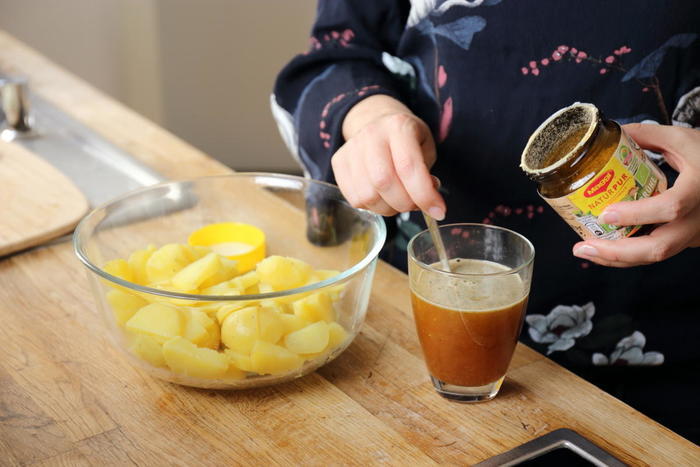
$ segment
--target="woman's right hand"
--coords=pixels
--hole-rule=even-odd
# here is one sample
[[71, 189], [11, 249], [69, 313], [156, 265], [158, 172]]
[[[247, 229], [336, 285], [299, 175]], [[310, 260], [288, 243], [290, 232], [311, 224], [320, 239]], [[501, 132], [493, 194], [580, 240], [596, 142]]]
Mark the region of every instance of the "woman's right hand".
[[424, 211], [437, 220], [444, 220], [446, 208], [444, 200], [437, 190], [435, 180], [428, 171], [436, 159], [435, 144], [429, 127], [400, 102], [386, 95], [373, 95], [361, 101], [350, 110], [345, 118], [342, 129], [346, 142], [333, 156], [331, 161], [336, 181], [341, 191], [352, 206], [367, 209], [385, 216], [419, 209]]

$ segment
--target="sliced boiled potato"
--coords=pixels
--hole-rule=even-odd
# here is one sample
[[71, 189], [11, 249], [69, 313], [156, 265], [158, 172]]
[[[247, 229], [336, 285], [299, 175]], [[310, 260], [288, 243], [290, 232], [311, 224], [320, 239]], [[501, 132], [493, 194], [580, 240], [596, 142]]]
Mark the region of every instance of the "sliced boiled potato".
[[266, 307], [258, 307], [258, 333], [257, 338], [264, 341], [272, 343], [277, 343], [282, 337], [284, 329], [284, 325], [279, 317], [279, 313], [274, 310], [274, 308]]
[[283, 335], [287, 335], [288, 334], [299, 330], [310, 324], [309, 322], [297, 315], [284, 313], [279, 315], [279, 318], [284, 328]]
[[161, 343], [175, 336], [182, 336], [185, 325], [185, 320], [182, 312], [174, 306], [158, 303], [152, 303], [140, 309], [126, 322], [125, 327], [130, 332], [143, 334], [151, 336]]
[[132, 272], [134, 282], [140, 285], [147, 285], [149, 282], [146, 270], [146, 264], [151, 255], [156, 251], [156, 247], [153, 245], [149, 245], [146, 249], [134, 251], [128, 258], [128, 263]]
[[195, 321], [202, 325], [205, 329], [208, 335], [199, 343], [197, 345], [204, 347], [215, 349], [218, 349], [220, 344], [220, 327], [216, 321], [200, 310], [192, 309], [190, 311], [190, 320]]
[[200, 289], [205, 289], [230, 280], [234, 278], [238, 273], [238, 261], [221, 256], [219, 256], [220, 265], [215, 274], [203, 281], [199, 286]]
[[224, 353], [229, 359], [232, 365], [244, 372], [254, 372], [251, 363], [250, 355], [236, 352], [230, 349], [225, 349]]
[[123, 259], [115, 259], [110, 261], [109, 261], [104, 265], [103, 270], [108, 273], [123, 280], [130, 282], [134, 282], [134, 277], [128, 262]]
[[312, 267], [308, 264], [296, 258], [286, 257], [273, 255], [266, 258], [257, 264], [256, 269], [261, 282], [270, 285], [276, 291], [291, 289], [305, 285], [308, 281], [312, 272]]
[[260, 280], [257, 271], [249, 271], [230, 280], [230, 284], [234, 287], [239, 290], [246, 291], [250, 288], [257, 285]]
[[181, 290], [193, 290], [198, 289], [203, 282], [216, 274], [221, 267], [220, 256], [213, 252], [189, 264], [180, 270], [172, 277], [171, 282], [174, 286]]
[[119, 289], [115, 289], [107, 292], [106, 297], [107, 301], [111, 308], [116, 321], [118, 325], [122, 326], [141, 308], [149, 304], [147, 301], [139, 296], [124, 291]]
[[175, 337], [163, 343], [163, 356], [168, 366], [174, 372], [188, 376], [200, 378], [221, 378], [228, 372], [230, 363], [228, 358], [223, 354], [208, 348], [199, 348], [188, 340], [182, 337]]
[[319, 291], [293, 303], [294, 314], [312, 323], [322, 320], [328, 323], [335, 321], [335, 314], [332, 301], [328, 293], [324, 291]]
[[329, 335], [328, 350], [332, 350], [338, 347], [344, 343], [349, 338], [349, 333], [337, 322], [333, 322], [328, 325]]
[[249, 354], [258, 338], [259, 333], [258, 328], [258, 307], [252, 306], [233, 311], [224, 320], [221, 327], [221, 340], [227, 347], [237, 352], [245, 354]]
[[187, 320], [183, 333], [183, 337], [191, 342], [196, 345], [204, 347], [203, 343], [208, 339], [209, 335], [208, 331], [201, 322], [195, 319], [191, 318]]
[[246, 373], [235, 365], [229, 360], [229, 366], [227, 370], [222, 377], [222, 379], [231, 380], [240, 380], [246, 378]]
[[206, 246], [193, 245], [183, 244], [183, 246], [187, 252], [190, 258], [190, 261], [195, 261], [203, 257], [212, 252], [212, 250], [210, 247]]
[[241, 301], [237, 302], [229, 303], [222, 305], [217, 309], [216, 314], [216, 318], [219, 323], [223, 324], [224, 320], [233, 312], [253, 305], [250, 301]]
[[156, 367], [165, 367], [166, 363], [163, 354], [163, 348], [162, 343], [150, 336], [142, 334], [134, 334], [130, 340], [129, 350], [140, 358], [145, 361]]
[[146, 263], [146, 272], [149, 283], [154, 284], [165, 282], [170, 280], [175, 274], [181, 270], [191, 262], [189, 254], [184, 245], [172, 243], [162, 246], [151, 254]]
[[309, 283], [314, 283], [322, 281], [336, 276], [340, 274], [340, 271], [327, 269], [318, 269], [313, 271], [310, 278]]
[[208, 287], [200, 289], [203, 295], [217, 295], [234, 296], [241, 295], [241, 290], [231, 284], [230, 281], [225, 281]]
[[297, 354], [314, 354], [322, 351], [327, 347], [329, 340], [329, 325], [324, 321], [319, 321], [293, 332], [287, 335], [284, 340], [285, 346], [288, 350]]
[[250, 356], [251, 366], [254, 372], [262, 374], [279, 374], [288, 372], [300, 368], [303, 363], [303, 359], [294, 353], [285, 348], [262, 340], [257, 340], [251, 351]]

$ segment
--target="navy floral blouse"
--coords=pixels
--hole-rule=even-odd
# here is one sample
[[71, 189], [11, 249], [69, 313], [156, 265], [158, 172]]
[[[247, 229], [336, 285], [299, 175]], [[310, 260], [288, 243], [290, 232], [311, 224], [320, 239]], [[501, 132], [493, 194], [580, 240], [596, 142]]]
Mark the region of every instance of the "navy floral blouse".
[[[514, 229], [533, 241], [537, 253], [530, 302], [521, 340], [689, 439], [700, 442], [700, 291], [699, 282], [700, 250], [687, 250], [663, 263], [627, 269], [606, 268], [571, 256], [571, 247], [579, 238], [536, 193], [536, 186], [519, 170], [519, 157], [531, 132], [553, 112], [576, 101], [595, 103], [607, 117], [622, 123], [651, 122], [700, 128], [700, 8], [695, 0], [591, 0], [579, 3], [554, 0], [452, 0], [378, 1], [320, 0], [308, 50], [297, 56], [280, 72], [271, 100], [272, 109], [284, 140], [309, 177], [334, 182], [330, 157], [344, 143], [340, 129], [344, 116], [355, 103], [372, 94], [386, 94], [402, 100], [433, 129], [439, 159], [431, 171], [441, 179], [448, 210], [446, 222], [482, 222]], [[391, 235], [382, 257], [405, 270], [407, 240], [424, 227], [418, 215], [406, 213], [387, 220]], [[673, 182], [675, 174], [658, 154], [649, 153]]]

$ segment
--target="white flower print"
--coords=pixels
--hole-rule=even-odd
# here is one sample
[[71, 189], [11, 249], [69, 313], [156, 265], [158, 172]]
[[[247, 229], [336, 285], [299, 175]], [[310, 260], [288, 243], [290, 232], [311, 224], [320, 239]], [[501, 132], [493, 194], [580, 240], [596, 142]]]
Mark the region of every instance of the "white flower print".
[[570, 306], [560, 305], [556, 307], [547, 315], [535, 314], [527, 315], [525, 319], [529, 326], [528, 332], [533, 341], [540, 343], [549, 343], [547, 353], [548, 355], [556, 351], [565, 351], [574, 346], [576, 338], [588, 335], [593, 327], [591, 319], [595, 313], [594, 303], [590, 302], [581, 306], [575, 305]]
[[681, 97], [673, 113], [672, 120], [673, 125], [691, 128], [700, 128], [700, 86], [693, 89]]
[[444, 13], [450, 8], [454, 6], [463, 6], [473, 8], [481, 5], [485, 0], [448, 0], [441, 2], [438, 0], [411, 0], [411, 8], [407, 22], [407, 27], [411, 27], [416, 25], [423, 19], [433, 12], [440, 14]]
[[398, 75], [403, 76], [408, 76], [412, 79], [415, 79], [415, 71], [412, 65], [405, 61], [386, 52], [382, 52], [382, 61], [386, 68], [391, 72]]
[[660, 365], [664, 362], [664, 356], [662, 353], [653, 351], [644, 353], [643, 349], [646, 343], [646, 339], [643, 333], [636, 331], [632, 334], [622, 339], [616, 344], [616, 347], [609, 357], [601, 353], [594, 353], [592, 356], [592, 363], [597, 366], [614, 365], [638, 365], [642, 366], [647, 365], [651, 366]]

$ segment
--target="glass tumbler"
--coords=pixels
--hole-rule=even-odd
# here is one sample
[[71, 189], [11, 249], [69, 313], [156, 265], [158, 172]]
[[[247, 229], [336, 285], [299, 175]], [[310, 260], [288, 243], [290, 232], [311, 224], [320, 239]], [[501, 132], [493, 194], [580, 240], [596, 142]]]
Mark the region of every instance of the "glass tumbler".
[[498, 393], [513, 355], [521, 329], [529, 295], [534, 259], [534, 247], [525, 237], [513, 231], [496, 226], [464, 223], [439, 226], [439, 234], [444, 244], [450, 272], [443, 269], [430, 233], [426, 230], [415, 235], [408, 244], [408, 264], [412, 310], [426, 365], [434, 386], [440, 395], [449, 399], [466, 402], [489, 401]]

